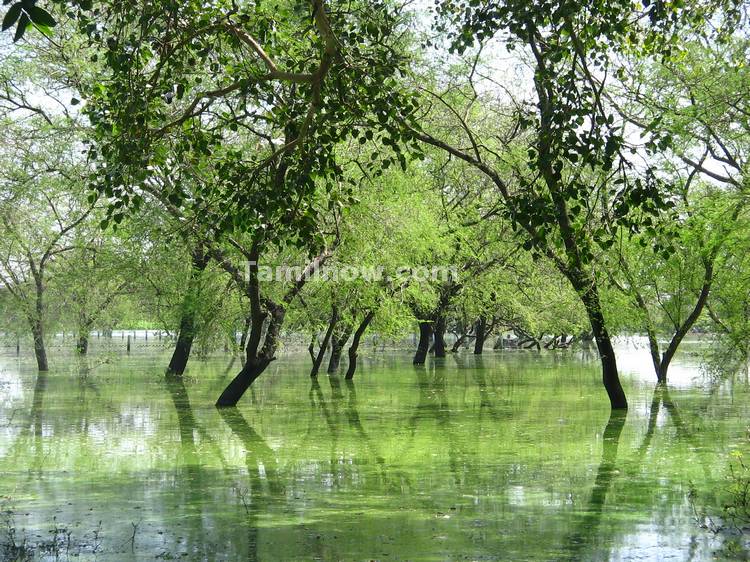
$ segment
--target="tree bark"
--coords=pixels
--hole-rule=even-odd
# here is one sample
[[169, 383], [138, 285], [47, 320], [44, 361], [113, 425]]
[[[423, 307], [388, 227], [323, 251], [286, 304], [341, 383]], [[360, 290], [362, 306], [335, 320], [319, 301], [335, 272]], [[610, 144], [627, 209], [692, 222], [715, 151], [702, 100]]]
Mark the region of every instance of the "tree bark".
[[352, 380], [357, 367], [357, 352], [361, 339], [372, 320], [375, 314], [374, 311], [368, 311], [363, 320], [360, 324], [355, 332], [350, 346], [348, 352], [349, 363], [345, 378], [347, 380]]
[[310, 373], [310, 377], [317, 377], [321, 365], [324, 357], [325, 352], [331, 339], [334, 330], [339, 320], [338, 310], [336, 306], [334, 306], [330, 320], [322, 342], [313, 362], [313, 365]]
[[426, 358], [429, 348], [431, 335], [432, 337], [433, 327], [432, 322], [428, 321], [419, 321], [419, 339], [416, 352], [413, 361], [413, 365], [421, 365], [425, 363]]
[[241, 334], [240, 339], [239, 346], [240, 350], [244, 350], [246, 345], [251, 325], [252, 317], [251, 315], [247, 315], [244, 322], [243, 326], [243, 330]]
[[44, 338], [44, 334], [41, 319], [38, 318], [30, 319], [34, 350], [38, 368], [38, 371], [43, 372], [48, 371], [48, 363]]
[[196, 331], [196, 303], [200, 288], [200, 281], [201, 275], [208, 265], [209, 258], [202, 245], [198, 245], [192, 252], [192, 265], [188, 287], [182, 306], [180, 325], [175, 348], [166, 371], [166, 376], [182, 376], [188, 362]]
[[625, 394], [620, 382], [615, 355], [610, 336], [607, 329], [601, 308], [597, 284], [594, 278], [583, 279], [583, 276], [575, 276], [571, 280], [577, 290], [586, 310], [597, 347], [602, 367], [602, 381], [609, 398], [612, 409], [627, 409], [628, 405]]
[[475, 336], [474, 355], [482, 355], [484, 346], [486, 337], [487, 321], [486, 317], [482, 316], [477, 320], [475, 331]]
[[446, 318], [440, 313], [436, 318], [434, 325], [434, 342], [433, 346], [434, 352], [436, 358], [442, 358], [446, 357], [445, 333], [446, 329]]
[[86, 355], [88, 350], [88, 333], [80, 333], [76, 345], [76, 352], [80, 355]]
[[346, 322], [343, 328], [338, 333], [334, 332], [331, 342], [331, 353], [327, 370], [327, 374], [333, 374], [338, 370], [343, 349], [352, 332], [352, 326], [351, 322]]

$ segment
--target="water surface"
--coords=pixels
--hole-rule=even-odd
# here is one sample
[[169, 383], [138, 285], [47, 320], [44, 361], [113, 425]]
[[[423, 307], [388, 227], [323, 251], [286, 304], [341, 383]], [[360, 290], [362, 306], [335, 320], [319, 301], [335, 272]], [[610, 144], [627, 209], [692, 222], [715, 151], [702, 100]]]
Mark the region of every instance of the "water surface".
[[14, 528], [18, 544], [24, 535], [38, 557], [85, 560], [394, 560], [709, 559], [718, 551], [718, 539], [697, 525], [689, 498], [691, 487], [706, 502], [724, 485], [729, 450], [745, 445], [748, 396], [746, 380], [714, 384], [701, 379], [697, 362], [684, 359], [675, 368], [670, 390], [655, 389], [644, 350], [621, 348], [624, 382], [631, 406], [627, 416], [611, 416], [593, 358], [574, 353], [507, 352], [482, 356], [460, 355], [413, 368], [407, 353], [380, 353], [364, 359], [353, 384], [324, 374], [311, 383], [306, 357], [288, 356], [276, 361], [234, 410], [217, 411], [212, 404], [240, 363], [224, 356], [192, 362], [184, 382], [166, 383], [162, 376], [167, 357], [157, 353], [123, 356], [87, 371], [72, 360], [56, 360], [50, 374], [37, 376], [30, 361], [0, 357], [0, 488], [7, 527]]

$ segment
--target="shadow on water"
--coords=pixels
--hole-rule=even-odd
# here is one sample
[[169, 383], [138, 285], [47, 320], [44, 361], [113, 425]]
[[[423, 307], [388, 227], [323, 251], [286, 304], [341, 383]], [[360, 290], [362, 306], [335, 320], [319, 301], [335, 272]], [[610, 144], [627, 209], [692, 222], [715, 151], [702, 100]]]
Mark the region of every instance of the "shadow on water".
[[564, 550], [567, 559], [579, 561], [588, 550], [598, 533], [598, 528], [601, 521], [607, 496], [613, 481], [618, 472], [616, 468], [617, 455], [620, 437], [626, 420], [627, 411], [613, 410], [604, 429], [602, 458], [598, 468], [591, 495], [575, 530], [565, 541]]
[[247, 561], [255, 561], [260, 560], [259, 551], [259, 517], [267, 514], [272, 503], [283, 499], [285, 495], [285, 488], [278, 474], [276, 455], [261, 436], [251, 427], [239, 411], [235, 408], [221, 408], [218, 412], [236, 438], [241, 442], [245, 451], [245, 461], [250, 486], [245, 490], [239, 490], [238, 493], [243, 504], [247, 517], [248, 544]]
[[416, 436], [418, 426], [429, 421], [435, 422], [438, 430], [447, 445], [449, 469], [457, 485], [464, 481], [474, 480], [476, 475], [469, 461], [469, 456], [460, 438], [457, 437], [446, 392], [446, 372], [442, 364], [435, 366], [433, 362], [428, 368], [421, 366], [415, 366], [414, 370], [417, 381], [418, 401], [414, 412], [407, 423], [412, 439]]
[[[642, 463], [651, 445], [657, 426], [658, 417], [663, 408], [675, 430], [677, 442], [689, 445], [693, 451], [700, 450], [701, 446], [696, 433], [683, 418], [676, 404], [671, 397], [667, 385], [663, 383], [657, 383], [654, 388], [651, 401], [647, 426], [643, 439], [634, 456], [628, 463], [628, 475], [633, 476], [639, 472]], [[698, 454], [697, 458], [707, 478], [711, 475], [711, 471], [704, 456]], [[711, 402], [710, 394], [706, 401]]]
[[383, 477], [385, 477], [385, 458], [363, 427], [361, 421], [357, 405], [357, 398], [356, 389], [354, 381], [350, 379], [345, 381], [348, 393], [347, 410], [347, 418], [350, 425], [356, 432], [359, 438], [373, 457], [375, 458], [376, 462], [381, 468]]
[[186, 387], [182, 378], [175, 377], [171, 377], [164, 380], [173, 403], [177, 415], [178, 429], [180, 437], [181, 453], [187, 465], [190, 466], [198, 463], [198, 457], [195, 440], [195, 434], [198, 428], [190, 402]]

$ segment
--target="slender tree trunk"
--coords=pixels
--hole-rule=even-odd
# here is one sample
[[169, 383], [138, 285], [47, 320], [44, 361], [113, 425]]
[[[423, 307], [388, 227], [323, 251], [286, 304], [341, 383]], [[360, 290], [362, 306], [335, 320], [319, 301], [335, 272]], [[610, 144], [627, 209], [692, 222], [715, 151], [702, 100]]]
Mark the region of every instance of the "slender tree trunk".
[[602, 367], [602, 381], [609, 398], [612, 409], [627, 409], [628, 405], [625, 394], [620, 382], [615, 355], [610, 336], [607, 330], [599, 299], [598, 289], [595, 279], [590, 278], [581, 283], [574, 283], [586, 310], [595, 339]]
[[79, 335], [76, 345], [76, 352], [80, 355], [86, 355], [88, 350], [88, 333], [83, 333], [82, 331]]
[[247, 315], [244, 322], [242, 334], [241, 335], [239, 344], [240, 350], [244, 350], [246, 345], [250, 329], [252, 319], [251, 315]]
[[363, 320], [355, 331], [351, 344], [348, 351], [349, 365], [345, 377], [346, 380], [352, 380], [354, 376], [357, 366], [358, 349], [361, 339], [372, 320], [375, 314], [374, 311], [368, 311]]
[[44, 299], [43, 269], [32, 266], [32, 272], [35, 284], [35, 310], [33, 316], [29, 316], [30, 327], [32, 332], [35, 355], [39, 371], [44, 372], [48, 371], [48, 363], [44, 338], [43, 322], [44, 316]]
[[477, 321], [475, 329], [475, 334], [476, 336], [473, 354], [478, 355], [482, 355], [486, 337], [487, 320], [485, 316], [481, 316]]
[[693, 309], [683, 323], [678, 327], [662, 357], [657, 372], [657, 376], [658, 382], [666, 383], [667, 379], [667, 372], [670, 364], [681, 342], [698, 319], [704, 308], [709, 295], [713, 279], [713, 261], [705, 263], [705, 271], [703, 284], [697, 301]]
[[48, 363], [44, 338], [44, 334], [41, 319], [35, 318], [30, 320], [33, 339], [33, 343], [35, 355], [39, 371], [44, 372], [48, 371]]
[[342, 330], [338, 333], [334, 333], [331, 342], [331, 355], [327, 369], [327, 373], [332, 374], [338, 370], [342, 353], [345, 345], [351, 335], [353, 326], [350, 321], [346, 323]]
[[166, 371], [166, 376], [182, 376], [188, 362], [196, 331], [197, 300], [199, 295], [201, 276], [208, 264], [209, 258], [200, 244], [193, 250], [192, 259], [192, 266], [188, 288], [183, 302], [179, 330], [175, 348]]
[[334, 306], [328, 327], [325, 333], [316, 357], [314, 359], [312, 368], [310, 373], [310, 377], [317, 377], [321, 365], [324, 357], [325, 352], [328, 347], [330, 341], [334, 330], [339, 320], [338, 311], [337, 307]]
[[596, 278], [589, 270], [584, 259], [581, 244], [587, 244], [586, 239], [581, 239], [571, 221], [564, 188], [561, 184], [561, 176], [555, 168], [557, 157], [554, 140], [554, 136], [558, 133], [555, 128], [553, 107], [557, 101], [547, 87], [544, 74], [547, 70], [539, 55], [535, 53], [537, 60], [536, 73], [534, 79], [535, 87], [539, 97], [540, 121], [540, 131], [537, 144], [538, 153], [536, 161], [553, 203], [557, 222], [565, 251], [566, 261], [558, 260], [558, 267], [575, 288], [586, 309], [596, 342], [602, 366], [602, 379], [611, 404], [612, 409], [627, 409], [627, 400], [620, 382], [613, 346], [607, 329], [601, 307]]
[[429, 348], [431, 335], [432, 337], [433, 327], [432, 322], [428, 321], [419, 321], [419, 339], [416, 352], [413, 361], [413, 365], [421, 365], [425, 363], [426, 358]]
[[445, 343], [446, 319], [441, 313], [436, 318], [434, 326], [434, 346], [433, 344], [434, 353], [436, 358], [442, 358], [446, 357], [446, 345]]
[[[242, 274], [219, 254], [217, 261], [231, 273], [241, 286], [245, 283], [245, 288], [250, 301], [250, 308], [252, 317], [251, 328], [246, 347], [246, 362], [242, 369], [223, 391], [215, 405], [219, 408], [235, 406], [250, 386], [265, 370], [274, 359], [279, 343], [280, 332], [284, 322], [287, 308], [302, 289], [306, 281], [318, 267], [322, 266], [331, 252], [326, 251], [311, 261], [293, 285], [278, 303], [265, 298], [265, 311], [261, 304], [261, 297], [258, 279], [258, 264], [260, 241], [255, 241], [248, 257], [251, 266], [247, 280], [243, 279]], [[262, 337], [264, 346], [258, 352]], [[263, 328], [267, 321], [267, 326], [263, 335]]]

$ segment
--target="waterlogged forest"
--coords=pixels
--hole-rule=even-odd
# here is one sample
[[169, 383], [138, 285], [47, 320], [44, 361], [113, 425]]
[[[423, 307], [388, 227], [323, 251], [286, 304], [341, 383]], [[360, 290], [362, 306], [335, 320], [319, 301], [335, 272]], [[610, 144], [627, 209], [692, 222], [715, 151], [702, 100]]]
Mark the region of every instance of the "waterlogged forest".
[[750, 559], [750, 181], [746, 176], [750, 152], [750, 5], [741, 0], [646, 1], [510, 0], [186, 0], [5, 0], [0, 19], [0, 560], [687, 560]]

